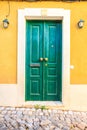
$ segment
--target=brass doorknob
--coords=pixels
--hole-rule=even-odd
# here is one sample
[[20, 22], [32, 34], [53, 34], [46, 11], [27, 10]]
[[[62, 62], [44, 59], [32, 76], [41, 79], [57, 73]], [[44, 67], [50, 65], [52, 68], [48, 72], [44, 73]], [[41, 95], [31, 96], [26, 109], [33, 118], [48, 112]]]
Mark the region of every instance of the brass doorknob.
[[40, 58], [40, 61], [43, 61], [43, 58]]
[[45, 61], [48, 61], [48, 58], [44, 58]]

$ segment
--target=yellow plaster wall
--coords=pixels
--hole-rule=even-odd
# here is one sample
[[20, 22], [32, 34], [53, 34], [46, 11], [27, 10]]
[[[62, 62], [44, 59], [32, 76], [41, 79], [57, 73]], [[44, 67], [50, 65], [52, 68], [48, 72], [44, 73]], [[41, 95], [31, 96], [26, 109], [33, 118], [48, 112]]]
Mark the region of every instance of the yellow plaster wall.
[[[31, 2], [10, 2], [10, 14], [8, 18], [10, 23], [9, 27], [8, 29], [4, 29], [2, 26], [2, 22], [5, 17], [8, 13], [8, 2], [6, 1], [1, 1], [0, 4], [0, 84], [12, 84], [17, 83], [17, 19], [18, 12], [17, 14], [18, 9], [29, 8], [62, 8], [71, 10], [71, 17], [70, 22], [71, 20], [70, 29], [71, 34], [70, 43], [70, 64], [73, 65], [74, 65], [74, 70], [73, 68], [70, 72], [70, 83], [73, 84], [87, 84], [87, 2], [56, 2], [48, 1], [50, 2], [45, 1]], [[78, 29], [77, 24], [77, 22], [81, 19], [85, 20], [85, 24], [83, 29]]]

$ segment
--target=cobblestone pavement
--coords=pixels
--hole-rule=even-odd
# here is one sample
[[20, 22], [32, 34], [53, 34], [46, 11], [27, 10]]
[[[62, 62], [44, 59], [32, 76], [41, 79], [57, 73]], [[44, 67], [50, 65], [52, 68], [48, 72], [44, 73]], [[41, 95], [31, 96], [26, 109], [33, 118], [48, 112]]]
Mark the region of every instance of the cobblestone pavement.
[[0, 130], [87, 130], [87, 112], [82, 112], [68, 111], [48, 109], [43, 109], [27, 108], [21, 108], [5, 107], [0, 107]]

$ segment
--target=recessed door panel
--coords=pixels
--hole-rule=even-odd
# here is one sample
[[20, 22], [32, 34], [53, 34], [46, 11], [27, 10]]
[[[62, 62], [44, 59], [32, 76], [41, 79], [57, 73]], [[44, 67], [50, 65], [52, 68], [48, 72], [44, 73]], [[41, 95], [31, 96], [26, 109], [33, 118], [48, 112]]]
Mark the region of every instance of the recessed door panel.
[[42, 63], [40, 61], [40, 56], [43, 57], [42, 54], [43, 50], [42, 49], [42, 32], [43, 26], [42, 28], [43, 24], [41, 22], [31, 21], [27, 21], [26, 24], [26, 70], [25, 68], [26, 75], [25, 73], [26, 80], [25, 78], [26, 82], [25, 81], [26, 85], [26, 100], [43, 100], [42, 95], [43, 95], [42, 84], [42, 76], [43, 78], [42, 70], [43, 72]]

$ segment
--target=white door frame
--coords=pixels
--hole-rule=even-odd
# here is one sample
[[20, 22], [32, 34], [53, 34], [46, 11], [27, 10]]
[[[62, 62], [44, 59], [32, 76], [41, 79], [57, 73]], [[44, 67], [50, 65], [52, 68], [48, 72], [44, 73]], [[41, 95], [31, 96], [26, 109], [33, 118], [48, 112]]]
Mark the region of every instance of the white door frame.
[[[62, 20], [62, 104], [65, 105], [69, 105], [70, 93], [70, 61], [70, 10], [59, 9], [47, 8], [29, 8], [27, 9], [19, 9], [18, 12], [18, 72], [17, 76], [18, 88], [18, 104], [22, 105], [26, 104], [25, 97], [25, 56], [26, 38], [26, 19], [45, 20], [45, 19], [54, 20]], [[27, 102], [29, 104], [30, 102], [31, 101]]]

